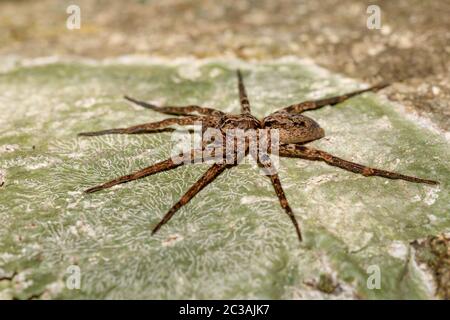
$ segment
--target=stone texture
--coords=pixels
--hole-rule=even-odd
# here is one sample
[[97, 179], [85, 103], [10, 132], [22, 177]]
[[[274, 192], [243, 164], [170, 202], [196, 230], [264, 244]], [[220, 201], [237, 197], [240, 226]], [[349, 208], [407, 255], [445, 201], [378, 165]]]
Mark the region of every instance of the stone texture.
[[[450, 129], [450, 58], [450, 18], [450, 2], [439, 0], [385, 0], [381, 1], [339, 0], [308, 1], [286, 0], [275, 1], [269, 0], [218, 1], [194, 0], [136, 1], [105, 0], [101, 1], [79, 0], [75, 2], [81, 7], [82, 26], [80, 30], [67, 30], [66, 25], [66, 8], [74, 2], [67, 0], [17, 1], [0, 1], [0, 55], [19, 55], [29, 57], [56, 55], [73, 55], [97, 58], [134, 54], [168, 57], [193, 56], [198, 58], [211, 57], [228, 57], [246, 60], [275, 58], [290, 55], [305, 58], [314, 58], [316, 63], [328, 69], [370, 82], [391, 81], [395, 83], [387, 92], [390, 98], [406, 106], [408, 111], [428, 117], [443, 130]], [[366, 26], [368, 5], [378, 5], [381, 10], [381, 30], [369, 30]]]
[[[381, 168], [438, 180], [442, 183], [437, 187], [360, 176], [318, 163], [289, 159], [281, 159], [280, 175], [288, 198], [305, 231], [305, 243], [299, 245], [292, 226], [280, 207], [268, 179], [249, 164], [227, 171], [186, 206], [153, 238], [150, 229], [205, 169], [205, 165], [195, 165], [160, 174], [89, 196], [82, 193], [85, 188], [169, 157], [174, 144], [169, 133], [137, 136], [105, 136], [93, 138], [76, 138], [78, 132], [136, 124], [161, 119], [165, 116], [126, 103], [122, 98], [124, 93], [146, 100], [178, 104], [198, 103], [237, 113], [238, 103], [234, 68], [242, 68], [255, 115], [261, 117], [278, 108], [301, 100], [328, 96], [362, 87], [356, 82], [328, 72], [307, 61], [284, 59], [261, 63], [250, 63], [234, 60], [168, 60], [148, 59], [134, 60], [84, 61], [75, 59], [70, 61], [21, 60], [17, 64], [1, 65], [4, 71], [0, 76], [0, 162], [1, 177], [0, 200], [0, 298], [271, 298], [277, 299], [318, 298], [433, 298], [437, 289], [443, 293], [442, 280], [435, 282], [433, 269], [416, 261], [412, 241], [449, 231], [449, 143], [438, 130], [406, 117], [404, 108], [387, 100], [384, 94], [366, 94], [333, 107], [307, 113], [321, 124], [328, 136], [313, 145], [347, 159]], [[67, 290], [66, 282], [70, 265], [79, 265], [81, 272], [81, 290]], [[381, 271], [381, 288], [371, 290], [366, 285], [373, 265]]]

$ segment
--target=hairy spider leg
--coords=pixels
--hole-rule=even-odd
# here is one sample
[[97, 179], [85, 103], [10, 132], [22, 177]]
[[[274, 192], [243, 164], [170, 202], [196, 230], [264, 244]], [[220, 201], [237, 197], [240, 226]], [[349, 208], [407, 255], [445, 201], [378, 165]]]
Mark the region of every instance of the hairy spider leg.
[[[167, 223], [178, 210], [186, 204], [194, 197], [205, 187], [212, 182], [226, 169], [233, 167], [237, 165], [248, 155], [249, 151], [249, 146], [246, 142], [245, 147], [245, 152], [243, 153], [237, 152], [237, 150], [233, 150], [233, 157], [232, 161], [228, 162], [220, 163], [215, 163], [204, 173], [200, 179], [195, 182], [176, 204], [174, 204], [170, 210], [166, 213], [160, 222], [156, 225], [152, 231], [152, 235], [156, 233], [163, 225]], [[227, 158], [226, 155], [221, 155], [225, 158]]]
[[284, 108], [275, 112], [299, 113], [309, 110], [319, 109], [320, 108], [327, 105], [335, 105], [357, 95], [367, 92], [376, 92], [388, 86], [388, 83], [381, 83], [374, 86], [364, 89], [348, 93], [343, 95], [322, 99], [302, 102], [297, 104], [294, 104]]
[[[91, 193], [106, 189], [116, 185], [125, 183], [152, 175], [157, 173], [174, 169], [185, 164], [192, 163], [202, 163], [204, 161], [209, 160], [203, 158], [202, 150], [203, 152], [207, 149], [199, 150], [193, 149], [188, 153], [179, 155], [157, 163], [143, 169], [137, 171], [130, 174], [119, 177], [107, 182], [100, 185], [94, 186], [84, 191], [87, 193]], [[214, 158], [214, 152], [211, 152], [209, 157]]]
[[145, 168], [137, 171], [130, 174], [119, 177], [107, 182], [100, 185], [95, 186], [85, 190], [85, 193], [91, 193], [110, 188], [116, 185], [128, 182], [146, 177], [160, 172], [174, 169], [182, 165], [184, 162], [177, 163], [170, 159], [162, 161]]
[[177, 203], [173, 205], [171, 209], [167, 212], [159, 223], [154, 227], [152, 231], [152, 235], [156, 233], [163, 225], [167, 223], [178, 210], [189, 202], [196, 195], [205, 187], [212, 182], [226, 169], [235, 165], [233, 164], [227, 164], [213, 164], [203, 175], [196, 183], [192, 185], [189, 189], [181, 198]]
[[279, 148], [279, 155], [285, 157], [303, 158], [304, 159], [316, 161], [323, 161], [331, 166], [335, 166], [348, 171], [366, 176], [377, 176], [392, 179], [399, 179], [411, 182], [435, 185], [440, 183], [436, 181], [418, 178], [384, 170], [376, 169], [342, 159], [332, 155], [326, 152], [301, 145], [293, 144], [288, 144]]
[[98, 131], [90, 132], [84, 132], [77, 134], [80, 136], [96, 136], [110, 134], [134, 134], [155, 133], [174, 125], [193, 125], [201, 122], [203, 127], [215, 127], [216, 123], [219, 121], [218, 118], [210, 116], [187, 116], [189, 117], [175, 118], [170, 118], [155, 122], [142, 124], [125, 128], [116, 128]]
[[237, 70], [238, 84], [239, 95], [241, 107], [241, 113], [244, 114], [251, 114], [251, 110], [249, 101], [244, 84], [242, 75], [239, 69]]
[[125, 99], [135, 104], [145, 108], [149, 109], [165, 114], [181, 116], [187, 116], [191, 115], [195, 113], [202, 115], [211, 115], [218, 116], [225, 115], [222, 111], [211, 108], [198, 106], [199, 105], [175, 106], [158, 106], [142, 101], [140, 101], [128, 96], [124, 96]]
[[[289, 204], [281, 184], [279, 176], [276, 172], [274, 173], [266, 173], [270, 179], [280, 203], [281, 207], [285, 210], [295, 228], [297, 236], [300, 242], [302, 242], [302, 236], [301, 232], [300, 227], [292, 210]], [[268, 155], [265, 160], [266, 161], [261, 161], [258, 157], [257, 161], [258, 165], [266, 169], [272, 169], [272, 163]]]

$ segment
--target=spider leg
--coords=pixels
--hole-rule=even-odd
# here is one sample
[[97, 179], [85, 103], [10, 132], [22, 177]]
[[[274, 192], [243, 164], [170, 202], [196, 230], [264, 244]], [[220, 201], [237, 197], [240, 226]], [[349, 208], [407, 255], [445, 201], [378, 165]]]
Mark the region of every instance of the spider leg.
[[304, 159], [318, 161], [323, 161], [329, 165], [338, 167], [348, 171], [366, 176], [378, 176], [390, 179], [399, 179], [411, 182], [435, 185], [439, 183], [436, 181], [418, 178], [397, 173], [373, 168], [345, 160], [332, 155], [326, 152], [300, 145], [290, 144], [284, 146], [280, 146], [279, 151], [279, 155], [285, 157], [303, 158]]
[[[137, 171], [130, 174], [119, 177], [107, 182], [100, 185], [94, 186], [84, 191], [87, 193], [91, 193], [106, 189], [116, 185], [128, 182], [146, 177], [157, 173], [174, 169], [187, 163], [200, 163], [207, 160], [203, 158], [202, 150], [197, 150], [193, 149], [191, 152], [184, 155], [182, 154], [157, 163], [143, 169]], [[197, 156], [197, 152], [199, 152], [199, 156]], [[210, 157], [214, 157], [213, 153]]]
[[204, 116], [187, 116], [189, 117], [175, 118], [171, 118], [156, 122], [142, 124], [126, 128], [116, 128], [98, 131], [90, 132], [84, 132], [77, 134], [80, 136], [96, 136], [108, 134], [135, 134], [152, 133], [159, 132], [173, 125], [193, 125], [197, 123], [197, 122], [201, 122], [204, 127], [213, 127], [220, 119], [216, 117]]
[[156, 225], [152, 231], [152, 235], [156, 233], [164, 224], [166, 224], [179, 209], [186, 204], [205, 187], [212, 182], [227, 168], [234, 166], [227, 164], [215, 164], [210, 167], [196, 183], [189, 188], [189, 189], [182, 197], [164, 216], [160, 222]]
[[125, 99], [133, 103], [143, 107], [149, 109], [162, 113], [171, 115], [184, 116], [188, 116], [193, 114], [191, 113], [197, 113], [203, 115], [207, 115], [220, 116], [225, 114], [222, 111], [211, 108], [203, 107], [195, 105], [181, 106], [157, 106], [152, 104], [137, 100], [128, 96], [124, 96]]
[[238, 83], [239, 95], [241, 107], [241, 113], [244, 114], [250, 114], [251, 112], [249, 101], [243, 81], [242, 75], [239, 69], [237, 71]]
[[[279, 200], [281, 206], [285, 211], [291, 220], [295, 228], [299, 241], [302, 242], [302, 237], [300, 228], [295, 216], [289, 204], [281, 184], [279, 177], [277, 173], [268, 174], [268, 175], [274, 188], [276, 194]], [[269, 157], [264, 162], [257, 158], [258, 165], [266, 169], [270, 169], [272, 166], [272, 164]]]
[[348, 93], [343, 95], [322, 99], [302, 102], [300, 103], [291, 105], [280, 110], [275, 112], [301, 113], [308, 110], [312, 110], [320, 108], [327, 105], [335, 105], [344, 101], [354, 96], [367, 92], [376, 92], [388, 86], [388, 83], [380, 83], [380, 84], [364, 89]]
[[90, 188], [84, 191], [86, 193], [91, 193], [99, 191], [105, 189], [110, 188], [116, 185], [128, 182], [146, 177], [160, 172], [174, 169], [183, 164], [182, 162], [176, 164], [172, 159], [168, 159], [157, 163], [145, 168], [127, 175], [122, 176], [114, 179], [105, 183]]

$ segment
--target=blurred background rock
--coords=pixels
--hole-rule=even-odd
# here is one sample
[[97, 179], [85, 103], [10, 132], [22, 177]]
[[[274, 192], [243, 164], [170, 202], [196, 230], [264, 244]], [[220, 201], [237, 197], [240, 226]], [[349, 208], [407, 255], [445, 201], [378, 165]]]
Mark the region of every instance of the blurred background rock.
[[[19, 55], [23, 57], [37, 57], [53, 55], [70, 55], [99, 58], [130, 54], [139, 54], [169, 57], [194, 56], [199, 58], [210, 57], [235, 57], [246, 60], [255, 59], [268, 59], [289, 55], [305, 58], [311, 58], [318, 64], [336, 72], [369, 82], [391, 81], [395, 84], [386, 91], [390, 99], [404, 104], [408, 110], [429, 118], [444, 131], [450, 128], [450, 84], [449, 80], [450, 58], [450, 2], [440, 0], [432, 1], [410, 0], [381, 1], [332, 0], [316, 1], [272, 0], [222, 1], [191, 0], [139, 1], [80, 0], [74, 1], [48, 0], [36, 1], [0, 1], [0, 56]], [[81, 30], [70, 30], [66, 28], [67, 8], [71, 3], [81, 7]], [[381, 9], [381, 30], [366, 28], [367, 6], [376, 3]]]

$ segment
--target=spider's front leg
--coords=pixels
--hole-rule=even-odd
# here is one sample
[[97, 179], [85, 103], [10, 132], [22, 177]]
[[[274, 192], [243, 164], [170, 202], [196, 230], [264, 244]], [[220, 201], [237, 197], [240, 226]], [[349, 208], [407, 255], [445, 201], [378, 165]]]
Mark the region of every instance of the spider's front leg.
[[155, 133], [168, 128], [175, 125], [184, 126], [190, 125], [194, 125], [200, 122], [204, 128], [216, 127], [221, 120], [221, 117], [209, 116], [186, 116], [188, 117], [176, 118], [171, 118], [160, 121], [149, 123], [142, 124], [130, 127], [124, 128], [116, 128], [98, 131], [90, 132], [85, 132], [77, 134], [80, 136], [96, 136], [110, 134], [134, 134]]
[[348, 171], [366, 176], [378, 176], [390, 179], [399, 179], [411, 182], [435, 185], [439, 183], [436, 181], [409, 176], [389, 171], [369, 167], [339, 158], [324, 151], [315, 149], [301, 145], [295, 144], [288, 144], [279, 147], [279, 155], [285, 157], [301, 158], [316, 161], [322, 161], [330, 165], [338, 167]]

